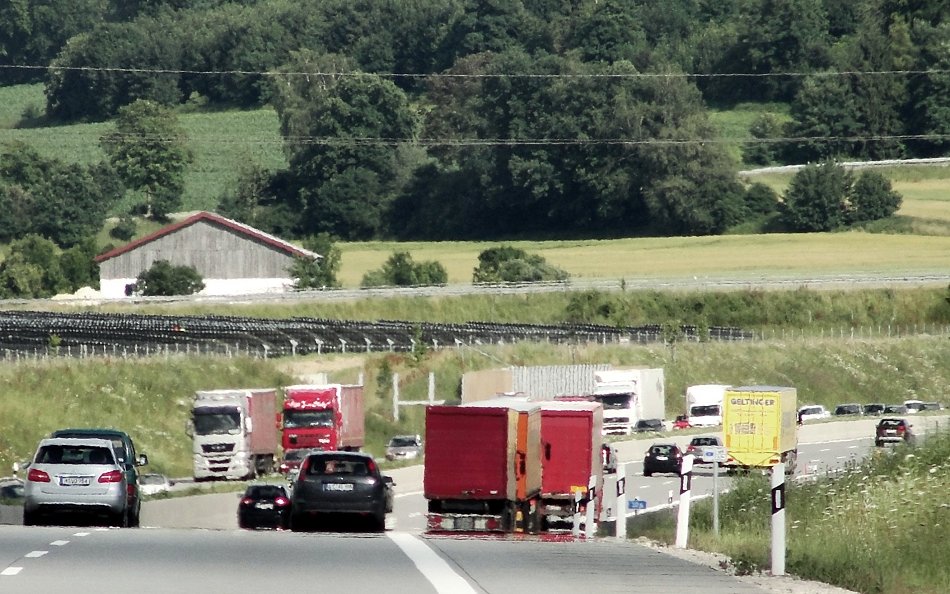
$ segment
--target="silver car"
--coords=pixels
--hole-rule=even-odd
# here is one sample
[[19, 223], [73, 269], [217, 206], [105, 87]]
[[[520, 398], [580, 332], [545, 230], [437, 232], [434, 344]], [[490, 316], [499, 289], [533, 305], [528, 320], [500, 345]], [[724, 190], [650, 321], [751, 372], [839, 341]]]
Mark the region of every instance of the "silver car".
[[388, 461], [399, 460], [415, 459], [419, 457], [422, 451], [422, 440], [420, 435], [399, 435], [391, 438], [386, 450], [385, 456]]
[[79, 514], [90, 516], [104, 517], [109, 524], [123, 527], [129, 524], [127, 485], [124, 468], [116, 461], [111, 441], [105, 439], [83, 438], [47, 438], [40, 442], [26, 476], [23, 517], [25, 526], [44, 524], [50, 514]]

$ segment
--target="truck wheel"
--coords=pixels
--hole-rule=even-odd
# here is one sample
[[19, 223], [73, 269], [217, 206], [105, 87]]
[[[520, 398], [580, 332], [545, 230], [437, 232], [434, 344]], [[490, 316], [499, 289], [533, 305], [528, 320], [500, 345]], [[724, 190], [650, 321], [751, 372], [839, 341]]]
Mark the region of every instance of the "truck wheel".
[[[525, 532], [531, 534], [538, 534], [540, 530], [541, 519], [540, 514], [540, 509], [538, 505], [533, 506], [528, 502], [525, 507], [525, 515], [526, 521]], [[533, 507], [533, 511], [530, 509]]]

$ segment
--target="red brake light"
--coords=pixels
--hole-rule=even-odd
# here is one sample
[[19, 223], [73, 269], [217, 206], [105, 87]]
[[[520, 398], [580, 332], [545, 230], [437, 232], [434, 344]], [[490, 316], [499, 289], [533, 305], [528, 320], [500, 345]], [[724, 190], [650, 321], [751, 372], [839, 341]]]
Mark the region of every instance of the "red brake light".
[[98, 477], [98, 483], [117, 483], [122, 481], [123, 474], [120, 470], [114, 470], [104, 473]]
[[286, 498], [282, 496], [278, 496], [275, 500], [275, 504], [279, 507], [283, 507], [289, 505], [290, 503], [289, 499]]
[[374, 461], [373, 460], [369, 460], [367, 464], [368, 471], [371, 473], [375, 473], [376, 471], [376, 465]]
[[31, 468], [28, 473], [28, 480], [34, 482], [50, 482], [50, 476], [45, 472], [41, 470]]

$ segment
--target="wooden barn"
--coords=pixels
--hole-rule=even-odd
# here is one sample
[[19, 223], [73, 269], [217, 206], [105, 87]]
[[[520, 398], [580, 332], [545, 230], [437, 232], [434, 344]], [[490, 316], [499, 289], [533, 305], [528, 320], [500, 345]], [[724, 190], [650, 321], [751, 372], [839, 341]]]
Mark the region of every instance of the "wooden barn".
[[109, 298], [126, 297], [126, 286], [135, 282], [140, 273], [150, 268], [157, 260], [166, 260], [175, 266], [193, 266], [205, 281], [204, 295], [240, 295], [286, 291], [294, 284], [288, 270], [296, 257], [317, 258], [321, 256], [244, 224], [210, 212], [199, 212], [181, 221], [164, 227], [149, 235], [97, 256], [96, 260], [100, 268], [100, 295]]

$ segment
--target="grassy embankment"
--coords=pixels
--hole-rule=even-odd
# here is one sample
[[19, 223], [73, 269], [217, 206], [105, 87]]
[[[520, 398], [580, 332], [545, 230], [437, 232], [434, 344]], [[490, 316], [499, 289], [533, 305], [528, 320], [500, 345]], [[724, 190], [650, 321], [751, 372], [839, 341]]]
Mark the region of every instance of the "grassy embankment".
[[[950, 586], [950, 541], [946, 538], [950, 527], [950, 509], [946, 500], [950, 489], [950, 431], [945, 430], [927, 439], [921, 447], [880, 450], [863, 463], [848, 466], [844, 473], [823, 477], [815, 482], [787, 483], [786, 507], [787, 539], [786, 571], [793, 574], [868, 594], [944, 594]], [[739, 573], [770, 567], [770, 486], [768, 477], [757, 475], [739, 479], [720, 501], [720, 537], [712, 531], [711, 502], [707, 499], [694, 504], [690, 525], [690, 547], [728, 554]], [[644, 536], [671, 544], [675, 539], [675, 519], [670, 512], [639, 515], [628, 528], [629, 538]]]

